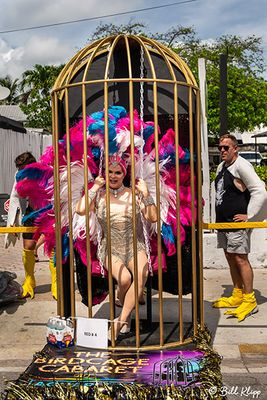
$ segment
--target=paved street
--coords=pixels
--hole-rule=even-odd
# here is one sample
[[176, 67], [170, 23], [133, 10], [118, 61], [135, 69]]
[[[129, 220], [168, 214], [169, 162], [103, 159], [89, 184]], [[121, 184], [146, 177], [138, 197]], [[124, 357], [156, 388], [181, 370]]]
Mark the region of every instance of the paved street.
[[[222, 311], [211, 308], [211, 301], [223, 293], [229, 294], [231, 289], [228, 269], [204, 269], [205, 315], [205, 322], [213, 334], [213, 346], [223, 358], [222, 363], [222, 369], [224, 385], [221, 391], [228, 392], [228, 399], [267, 399], [267, 288], [266, 284], [267, 278], [267, 268], [255, 269], [255, 286], [260, 312], [240, 323], [235, 319], [225, 317]], [[34, 352], [41, 350], [45, 343], [45, 326], [49, 316], [56, 315], [56, 303], [53, 299], [50, 292], [50, 275], [48, 267], [48, 259], [42, 255], [42, 249], [40, 249], [40, 262], [36, 264], [36, 272], [37, 286], [36, 295], [33, 301], [29, 299], [0, 308], [0, 317], [1, 321], [0, 328], [1, 339], [0, 362], [0, 392], [5, 386], [4, 380], [15, 379], [30, 363]], [[0, 256], [1, 261], [0, 270], [7, 270], [17, 273], [17, 281], [22, 283], [24, 275], [21, 260], [21, 243], [13, 248], [3, 249], [3, 234], [0, 238]], [[77, 315], [86, 317], [86, 307], [77, 301]]]

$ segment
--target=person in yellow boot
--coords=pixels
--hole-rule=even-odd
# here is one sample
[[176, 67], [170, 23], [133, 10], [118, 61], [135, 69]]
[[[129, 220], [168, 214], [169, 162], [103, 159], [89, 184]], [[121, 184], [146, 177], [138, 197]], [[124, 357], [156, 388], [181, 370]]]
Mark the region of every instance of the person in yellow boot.
[[[33, 239], [34, 233], [27, 232], [22, 234], [23, 240], [22, 260], [25, 272], [25, 278], [22, 287], [23, 291], [21, 297], [24, 298], [29, 297], [34, 298], [34, 291], [36, 284], [34, 273], [36, 258], [35, 252], [36, 246], [36, 240]], [[20, 198], [16, 190], [16, 179], [10, 196], [7, 226], [17, 226], [22, 225], [26, 227], [33, 227], [33, 220], [27, 217], [34, 209], [29, 202], [25, 203], [25, 200]], [[16, 157], [15, 164], [18, 171], [24, 169], [26, 165], [36, 162], [35, 157], [29, 152], [25, 152]], [[56, 299], [57, 295], [55, 267], [50, 267], [52, 282], [51, 288], [53, 297]], [[19, 234], [6, 234], [5, 243], [5, 248], [8, 248], [11, 242], [14, 246]], [[22, 223], [22, 214], [24, 209], [25, 211], [23, 219], [26, 221]], [[49, 266], [53, 266], [53, 261], [50, 261]]]
[[[34, 291], [36, 284], [34, 276], [35, 256], [34, 251], [36, 243], [33, 239], [33, 233], [22, 233], [23, 243], [22, 260], [25, 272], [25, 278], [22, 287], [23, 291], [21, 297], [34, 297]], [[15, 187], [16, 185], [16, 178], [11, 192], [9, 204], [7, 226], [21, 226], [22, 214], [26, 207], [25, 215], [27, 215], [33, 211], [33, 209], [29, 203], [19, 197]], [[15, 164], [17, 171], [24, 169], [26, 165], [36, 162], [35, 157], [29, 152], [25, 152], [16, 157]], [[19, 235], [17, 234], [9, 234], [6, 235], [5, 242], [5, 248], [8, 248], [11, 242], [14, 246]], [[32, 220], [28, 220], [22, 225], [27, 226], [32, 226]]]
[[[238, 144], [234, 135], [226, 134], [220, 137], [218, 149], [219, 149], [222, 161], [218, 167], [215, 181], [216, 195], [215, 199], [216, 211], [216, 222], [233, 222], [259, 221], [267, 218], [267, 195], [264, 184], [257, 175], [252, 165], [246, 160], [238, 155]], [[217, 237], [217, 248], [223, 248], [228, 263], [233, 284], [233, 290], [231, 296], [227, 297], [222, 297], [214, 301], [212, 305], [216, 308], [234, 308], [225, 312], [226, 315], [230, 315], [242, 321], [250, 315], [256, 313], [258, 309], [253, 287], [253, 271], [250, 263], [248, 257], [250, 250], [250, 243], [251, 229], [231, 229], [229, 230], [218, 230]]]
[[23, 291], [21, 297], [24, 298], [29, 296], [34, 299], [34, 290], [36, 286], [35, 278], [34, 276], [35, 258], [34, 253], [34, 249], [29, 249], [23, 248], [22, 254], [22, 258], [25, 272], [25, 279], [22, 285]]

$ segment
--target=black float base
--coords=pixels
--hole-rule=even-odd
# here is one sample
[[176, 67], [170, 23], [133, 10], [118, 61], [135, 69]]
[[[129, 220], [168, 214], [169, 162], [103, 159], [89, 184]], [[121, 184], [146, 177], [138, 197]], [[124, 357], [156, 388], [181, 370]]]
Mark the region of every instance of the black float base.
[[223, 399], [219, 391], [222, 386], [220, 368], [220, 356], [209, 347], [210, 337], [208, 330], [199, 328], [198, 334], [194, 338], [194, 342], [190, 347], [159, 351], [140, 352], [126, 351], [111, 351], [72, 347], [64, 349], [59, 349], [50, 345], [46, 345], [43, 350], [35, 355], [31, 364], [16, 382], [10, 382], [2, 398], [6, 400], [25, 399], [31, 400], [45, 399], [49, 400], [62, 399], [78, 400], [85, 399], [144, 399], [148, 400], [175, 399]]

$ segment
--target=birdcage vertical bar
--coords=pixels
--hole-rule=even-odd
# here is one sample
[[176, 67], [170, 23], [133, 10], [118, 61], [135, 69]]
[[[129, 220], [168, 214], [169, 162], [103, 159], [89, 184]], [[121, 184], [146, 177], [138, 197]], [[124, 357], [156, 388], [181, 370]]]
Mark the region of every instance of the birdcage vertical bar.
[[125, 37], [125, 42], [126, 46], [128, 67], [129, 77], [129, 103], [130, 125], [131, 157], [131, 175], [132, 197], [132, 213], [133, 235], [133, 249], [134, 275], [133, 277], [134, 281], [135, 303], [135, 315], [136, 337], [136, 347], [139, 348], [140, 346], [140, 332], [139, 309], [138, 281], [138, 275], [137, 252], [137, 237], [136, 214], [136, 205], [135, 182], [135, 170], [134, 166], [135, 164], [134, 141], [134, 107], [133, 86], [132, 77], [131, 58], [128, 39], [129, 38]]
[[70, 147], [70, 137], [69, 114], [69, 104], [68, 87], [65, 91], [65, 105], [66, 127], [66, 141], [67, 163], [67, 170], [68, 204], [69, 233], [69, 252], [70, 274], [70, 294], [71, 312], [71, 316], [74, 317], [76, 316], [75, 305], [75, 291], [74, 268], [74, 263], [73, 240], [73, 223], [72, 196], [71, 164]]
[[179, 154], [179, 118], [178, 95], [178, 85], [176, 82], [174, 85], [174, 119], [175, 141], [175, 160], [176, 182], [176, 209], [177, 237], [176, 243], [177, 251], [176, 255], [177, 259], [178, 277], [178, 298], [179, 320], [179, 338], [182, 343], [184, 335], [183, 316], [183, 299], [182, 295], [183, 291], [182, 278], [182, 264], [181, 241], [181, 232], [180, 209], [180, 177]]
[[90, 236], [90, 216], [89, 205], [88, 182], [88, 160], [87, 137], [87, 124], [86, 95], [86, 85], [83, 83], [81, 87], [82, 91], [82, 109], [83, 131], [83, 148], [84, 158], [84, 184], [85, 206], [85, 216], [86, 238], [86, 251], [87, 285], [88, 312], [88, 317], [91, 318], [92, 316], [92, 274], [91, 259]]
[[[108, 80], [104, 79], [104, 126], [105, 148], [105, 168], [107, 172], [105, 177], [106, 181], [106, 201], [107, 235], [107, 254], [106, 258], [107, 262], [106, 265], [108, 269], [109, 296], [110, 320], [113, 321], [115, 316], [114, 315], [114, 301], [113, 284], [112, 269], [111, 246], [111, 234], [110, 213], [110, 209], [109, 174], [108, 172], [109, 168], [109, 143], [108, 145], [109, 140], [108, 119]], [[115, 338], [114, 325], [112, 322], [111, 327], [111, 346], [114, 347], [115, 345]]]
[[59, 143], [58, 115], [58, 97], [55, 91], [52, 95], [52, 110], [53, 118], [52, 122], [53, 124], [52, 128], [53, 132], [54, 163], [54, 201], [56, 232], [55, 231], [56, 239], [56, 247], [55, 251], [56, 257], [56, 265], [58, 288], [57, 312], [60, 316], [64, 316], [65, 312], [64, 301], [63, 278], [62, 263], [62, 249], [61, 226], [60, 199], [60, 191], [59, 168], [59, 151], [58, 147]]
[[160, 192], [159, 159], [159, 153], [158, 122], [158, 109], [157, 86], [157, 82], [153, 82], [153, 105], [154, 119], [155, 141], [155, 156], [156, 178], [156, 193], [157, 215], [157, 242], [158, 264], [158, 286], [159, 308], [159, 317], [160, 339], [160, 346], [163, 347], [164, 345], [164, 328], [163, 305], [163, 293], [162, 270], [162, 260], [161, 256], [162, 252], [161, 239], [161, 221], [160, 198]]
[[[145, 52], [147, 56], [150, 66], [152, 75], [153, 93], [153, 103], [154, 125], [155, 147], [156, 181], [156, 194], [157, 216], [157, 244], [158, 266], [158, 289], [159, 295], [159, 320], [160, 342], [160, 348], [164, 347], [164, 331], [163, 308], [163, 291], [162, 276], [161, 239], [161, 227], [160, 204], [160, 193], [159, 170], [158, 137], [158, 112], [157, 89], [157, 78], [153, 61], [149, 51], [147, 49], [144, 45]], [[152, 41], [147, 40], [148, 43], [152, 44]]]

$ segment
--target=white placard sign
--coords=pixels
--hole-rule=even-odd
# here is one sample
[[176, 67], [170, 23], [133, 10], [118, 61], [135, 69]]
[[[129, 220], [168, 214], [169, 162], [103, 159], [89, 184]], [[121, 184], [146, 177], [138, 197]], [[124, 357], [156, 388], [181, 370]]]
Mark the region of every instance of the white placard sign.
[[108, 349], [108, 319], [89, 318], [81, 317], [77, 317], [76, 332], [76, 345], [89, 348], [100, 349]]

